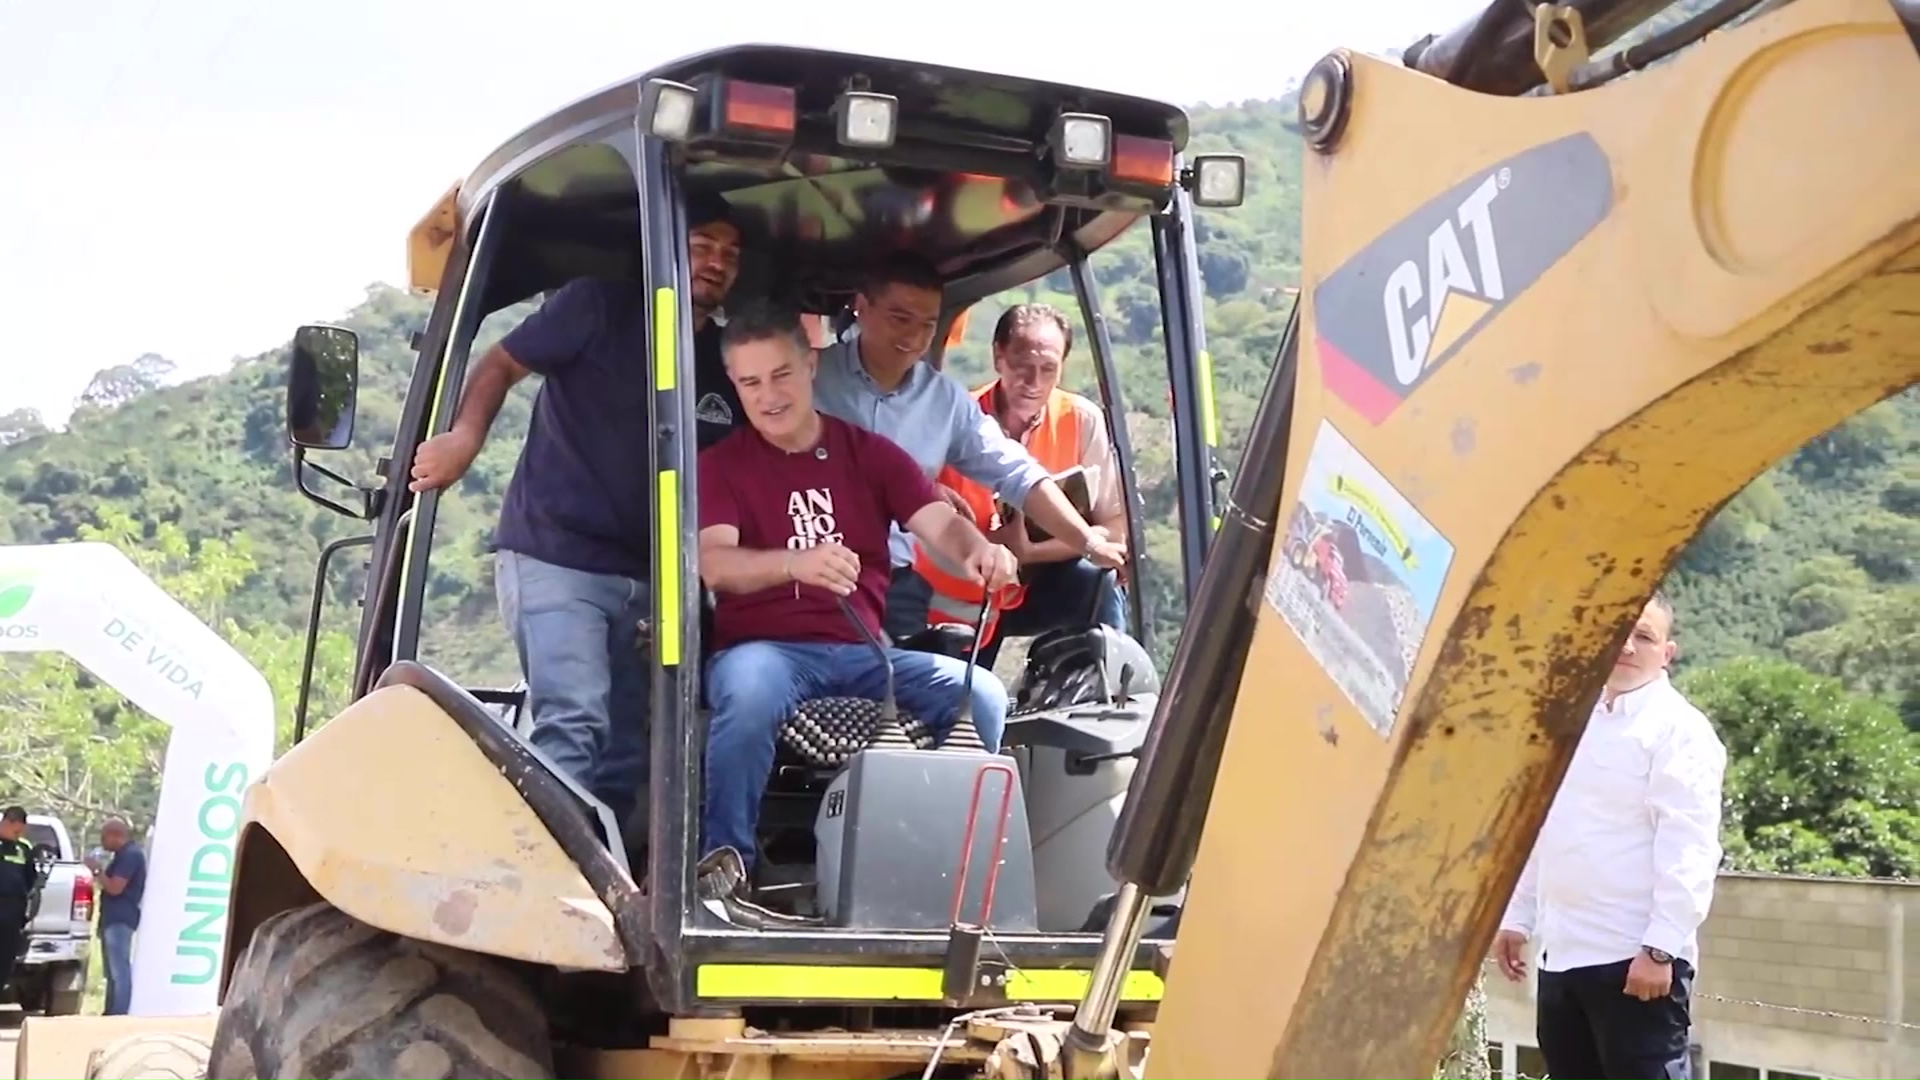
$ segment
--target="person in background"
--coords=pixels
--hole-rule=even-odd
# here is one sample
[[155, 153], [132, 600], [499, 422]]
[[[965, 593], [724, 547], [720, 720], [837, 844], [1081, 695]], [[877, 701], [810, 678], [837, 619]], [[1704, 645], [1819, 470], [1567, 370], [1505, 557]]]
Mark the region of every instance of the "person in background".
[[[509, 390], [531, 373], [543, 376], [524, 446], [504, 499], [496, 534], [495, 582], [498, 601], [528, 684], [527, 704], [533, 716], [530, 744], [609, 808], [623, 828], [636, 811], [648, 766], [649, 659], [640, 649], [640, 624], [650, 620], [653, 437], [646, 408], [654, 389], [648, 358], [651, 305], [640, 282], [585, 277], [570, 281], [480, 358], [468, 380], [449, 431], [423, 442], [414, 455], [412, 491], [441, 490], [459, 479], [473, 463]], [[741, 234], [721, 197], [688, 197], [688, 246], [695, 342], [697, 441], [703, 446], [727, 434], [738, 420], [737, 398], [720, 365], [716, 317], [738, 274]]]
[[[814, 394], [820, 412], [884, 436], [907, 453], [930, 480], [947, 467], [984, 486], [1093, 565], [1118, 570], [1126, 565], [1125, 543], [1086, 522], [1047, 471], [1020, 442], [1010, 438], [959, 383], [933, 368], [925, 359], [942, 315], [943, 283], [937, 271], [923, 260], [902, 252], [882, 260], [868, 274], [853, 302], [855, 325], [819, 354]], [[892, 565], [885, 620], [887, 634], [899, 641], [928, 626], [929, 588], [913, 569], [913, 546], [905, 533], [896, 529], [890, 534], [889, 559]], [[936, 485], [938, 495], [964, 517], [972, 512], [958, 492]]]
[[131, 959], [134, 936], [140, 924], [142, 902], [147, 876], [147, 858], [142, 846], [133, 837], [126, 819], [114, 815], [101, 825], [100, 844], [112, 856], [101, 877], [98, 930], [106, 979], [105, 1015], [125, 1015], [129, 1010], [132, 985]]
[[28, 815], [22, 806], [8, 806], [0, 815], [0, 991], [5, 989], [21, 949], [32, 898], [40, 883], [38, 868], [30, 844], [24, 839]]
[[[1074, 340], [1071, 321], [1051, 304], [1029, 303], [1006, 308], [993, 329], [992, 352], [996, 378], [975, 391], [972, 397], [1008, 438], [1020, 442], [1044, 468], [1056, 476], [1076, 466], [1086, 469], [1093, 526], [1111, 536], [1126, 535], [1126, 515], [1118, 464], [1102, 408], [1087, 398], [1060, 388], [1063, 367]], [[961, 496], [975, 525], [1012, 551], [1022, 567], [1023, 594], [1017, 606], [989, 615], [986, 641], [975, 660], [990, 669], [1006, 636], [1030, 636], [1055, 628], [1095, 623], [1123, 630], [1127, 620], [1117, 579], [1067, 542], [1052, 538], [1037, 543], [1029, 539], [1025, 515], [1015, 510], [1000, 521], [991, 490], [948, 465], [935, 481]], [[914, 570], [930, 591], [929, 620], [974, 626], [983, 600], [983, 591], [943, 565], [937, 554], [916, 543]]]
[[1525, 948], [1537, 938], [1541, 953], [1536, 1015], [1538, 1046], [1553, 1077], [1605, 1078], [1688, 1077], [1691, 994], [1698, 958], [1698, 929], [1709, 912], [1722, 854], [1719, 832], [1726, 751], [1708, 719], [1672, 686], [1667, 670], [1677, 653], [1671, 602], [1657, 593], [1644, 609], [1614, 664], [1504, 915], [1493, 946], [1496, 963], [1513, 982], [1527, 978]]

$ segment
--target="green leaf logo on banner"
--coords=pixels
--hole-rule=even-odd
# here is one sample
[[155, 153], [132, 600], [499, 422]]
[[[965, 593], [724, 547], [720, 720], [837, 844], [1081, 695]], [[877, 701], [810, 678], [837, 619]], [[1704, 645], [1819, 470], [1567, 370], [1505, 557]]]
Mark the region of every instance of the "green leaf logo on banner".
[[0, 619], [7, 619], [18, 615], [26, 606], [34, 593], [34, 582], [31, 576], [16, 572], [10, 573], [0, 572]]

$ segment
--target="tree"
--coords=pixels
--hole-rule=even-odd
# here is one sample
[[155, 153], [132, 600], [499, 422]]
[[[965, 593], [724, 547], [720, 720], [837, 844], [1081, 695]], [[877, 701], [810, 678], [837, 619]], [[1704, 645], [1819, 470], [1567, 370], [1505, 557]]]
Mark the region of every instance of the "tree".
[[104, 369], [96, 373], [89, 385], [79, 398], [79, 404], [104, 409], [112, 409], [160, 387], [177, 366], [171, 361], [156, 354], [145, 354], [133, 362]]
[[39, 411], [29, 407], [20, 407], [0, 414], [0, 447], [5, 447], [48, 433], [49, 429]]
[[1485, 969], [1477, 973], [1450, 1038], [1447, 1049], [1435, 1070], [1435, 1080], [1489, 1080], [1492, 1075], [1488, 1052], [1487, 1019], [1487, 997], [1485, 989]]
[[1920, 814], [1913, 809], [1920, 798], [1920, 741], [1885, 702], [1847, 690], [1839, 680], [1813, 675], [1785, 660], [1744, 659], [1690, 673], [1681, 681], [1684, 692], [1714, 723], [1728, 751], [1724, 828], [1728, 866], [1733, 869], [1853, 876], [1910, 877], [1920, 873]]

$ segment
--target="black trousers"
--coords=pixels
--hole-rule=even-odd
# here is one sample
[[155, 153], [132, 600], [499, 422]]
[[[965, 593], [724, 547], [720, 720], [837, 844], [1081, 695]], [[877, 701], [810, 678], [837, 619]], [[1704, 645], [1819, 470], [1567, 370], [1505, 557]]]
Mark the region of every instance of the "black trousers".
[[1691, 992], [1695, 970], [1683, 959], [1672, 961], [1672, 984], [1667, 996], [1644, 1002], [1623, 992], [1630, 960], [1560, 971], [1540, 970], [1536, 1013], [1538, 1045], [1553, 1080], [1692, 1080], [1689, 1053]]
[[0, 897], [0, 991], [6, 987], [11, 976], [18, 956], [24, 945], [24, 932], [28, 903], [25, 897]]

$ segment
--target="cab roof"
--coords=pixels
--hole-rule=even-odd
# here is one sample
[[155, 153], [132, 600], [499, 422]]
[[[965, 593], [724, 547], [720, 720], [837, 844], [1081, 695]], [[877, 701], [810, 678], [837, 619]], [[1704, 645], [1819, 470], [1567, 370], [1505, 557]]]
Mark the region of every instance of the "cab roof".
[[[1189, 142], [1189, 121], [1183, 108], [1163, 101], [1022, 77], [818, 49], [752, 43], [709, 50], [681, 58], [584, 96], [537, 121], [502, 144], [438, 201], [409, 237], [410, 279], [415, 289], [437, 289], [453, 240], [491, 196], [505, 212], [505, 239], [482, 298], [483, 314], [550, 289], [581, 273], [638, 276], [638, 206], [629, 164], [615, 147], [636, 127], [643, 87], [655, 77], [685, 83], [720, 78], [793, 87], [802, 130], [792, 151], [779, 161], [704, 160], [675, 149], [685, 186], [726, 196], [758, 264], [805, 267], [804, 279], [780, 282], [810, 310], [831, 310], [854, 285], [859, 269], [883, 252], [910, 247], [932, 260], [948, 280], [948, 303], [956, 307], [1044, 275], [1065, 264], [1059, 242], [1095, 251], [1153, 208], [1149, 202], [1118, 199], [1097, 208], [1050, 204], [1034, 180], [1053, 118], [1061, 110], [1109, 116], [1115, 132], [1168, 141], [1178, 155]], [[890, 150], [858, 152], [805, 137], [826, 121], [838, 93], [853, 85], [897, 96], [900, 136]], [[767, 271], [743, 265], [742, 286]]]

